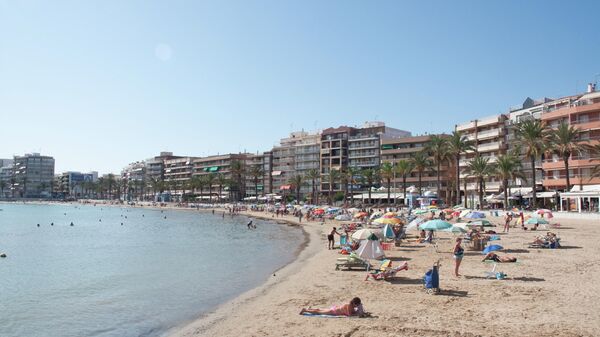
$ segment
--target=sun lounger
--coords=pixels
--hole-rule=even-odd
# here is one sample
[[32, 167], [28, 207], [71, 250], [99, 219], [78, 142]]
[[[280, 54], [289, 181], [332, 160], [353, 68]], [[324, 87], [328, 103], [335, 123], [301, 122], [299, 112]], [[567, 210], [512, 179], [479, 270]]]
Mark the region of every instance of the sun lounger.
[[365, 281], [367, 281], [370, 277], [374, 279], [375, 280], [387, 280], [393, 277], [395, 277], [396, 273], [402, 270], [408, 270], [408, 266], [407, 262], [403, 262], [400, 266], [394, 268], [390, 268], [382, 271], [378, 271], [371, 273], [367, 274]]
[[336, 270], [340, 270], [342, 268], [346, 268], [346, 270], [350, 270], [354, 268], [356, 268], [363, 269], [367, 271], [370, 269], [370, 265], [367, 261], [363, 260], [356, 256], [351, 256], [340, 258], [337, 259], [336, 264]]

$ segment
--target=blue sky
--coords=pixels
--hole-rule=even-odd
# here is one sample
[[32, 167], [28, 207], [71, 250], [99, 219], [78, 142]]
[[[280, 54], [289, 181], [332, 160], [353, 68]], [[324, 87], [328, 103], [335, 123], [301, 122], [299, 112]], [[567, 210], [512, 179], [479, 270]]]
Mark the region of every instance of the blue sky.
[[204, 155], [230, 152], [267, 150], [292, 130], [311, 130], [340, 125], [357, 125], [367, 120], [384, 120], [388, 125], [418, 133], [451, 131], [455, 123], [508, 111], [508, 107], [520, 104], [527, 97], [557, 97], [584, 91], [586, 83], [600, 79], [598, 2], [524, 1], [110, 1], [0, 1], [0, 76], [1, 158], [28, 152], [41, 152], [56, 157], [56, 171], [79, 170], [118, 171], [129, 162], [144, 159], [166, 150], [182, 155]]

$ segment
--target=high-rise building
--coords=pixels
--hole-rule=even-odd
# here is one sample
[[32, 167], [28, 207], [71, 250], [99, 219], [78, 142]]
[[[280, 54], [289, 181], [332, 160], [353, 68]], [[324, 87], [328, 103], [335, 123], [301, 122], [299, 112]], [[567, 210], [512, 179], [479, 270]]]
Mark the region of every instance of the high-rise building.
[[52, 192], [52, 186], [54, 179], [54, 169], [55, 161], [53, 157], [47, 156], [43, 156], [38, 153], [34, 153], [14, 157], [13, 170], [14, 182], [11, 188], [15, 189], [15, 196], [26, 198], [46, 198], [51, 196]]
[[[506, 124], [507, 116], [502, 114], [471, 121], [467, 123], [459, 124], [455, 126], [455, 130], [463, 133], [469, 141], [474, 143], [475, 150], [462, 155], [459, 163], [461, 174], [461, 181], [467, 178], [467, 188], [466, 195], [475, 201], [478, 189], [476, 179], [468, 175], [466, 171], [469, 161], [478, 155], [489, 160], [489, 163], [494, 164], [497, 160], [498, 156], [505, 154], [508, 148], [507, 141], [507, 128]], [[501, 191], [501, 181], [493, 176], [486, 179], [485, 184], [485, 192], [491, 194], [499, 194]], [[460, 190], [464, 193], [463, 182]]]
[[14, 167], [13, 166], [13, 159], [0, 159], [0, 198], [7, 198], [12, 196], [12, 184]]
[[[589, 84], [587, 93], [566, 97], [545, 103], [541, 118], [550, 128], [555, 129], [563, 122], [579, 130], [579, 143], [591, 145], [600, 143], [600, 92], [595, 91], [595, 86]], [[573, 153], [568, 161], [570, 182], [573, 191], [582, 190], [584, 185], [600, 185], [600, 178], [591, 178], [592, 169], [599, 161], [598, 155], [585, 149], [580, 153]], [[546, 157], [542, 163], [544, 173], [543, 186], [547, 189], [554, 191], [565, 191], [567, 174], [563, 160], [558, 154], [552, 153]]]
[[96, 182], [98, 178], [98, 172], [93, 171], [88, 173], [83, 173], [75, 171], [67, 171], [55, 176], [54, 181], [53, 192], [64, 197], [68, 196], [75, 197], [81, 197], [90, 192], [89, 187], [86, 183], [92, 182]]
[[[216, 155], [205, 157], [197, 157], [192, 160], [192, 164], [193, 170], [192, 177], [197, 176], [205, 176], [212, 175], [214, 179], [209, 189], [208, 185], [200, 197], [206, 199], [217, 200], [217, 198], [230, 198], [233, 200], [239, 200], [245, 195], [246, 181], [242, 176], [242, 181], [237, 181], [240, 179], [235, 175], [243, 174], [246, 170], [246, 164], [247, 154], [230, 154]], [[217, 175], [221, 175], [226, 179], [231, 182], [227, 188], [227, 193], [223, 195], [218, 196], [218, 182]], [[237, 171], [241, 168], [241, 172]]]

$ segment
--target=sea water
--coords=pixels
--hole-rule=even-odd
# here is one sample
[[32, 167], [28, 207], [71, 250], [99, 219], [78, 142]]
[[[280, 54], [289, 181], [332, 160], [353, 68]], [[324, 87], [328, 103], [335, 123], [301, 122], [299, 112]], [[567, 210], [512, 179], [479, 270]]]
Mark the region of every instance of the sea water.
[[0, 259], [0, 337], [68, 336], [160, 336], [170, 329], [210, 311], [220, 304], [260, 284], [273, 275], [274, 271], [292, 261], [304, 239], [301, 229], [254, 219], [255, 229], [247, 229], [248, 217], [223, 215], [221, 210], [213, 214], [195, 211], [161, 210], [99, 206], [0, 204], [0, 253], [6, 253], [8, 258]]

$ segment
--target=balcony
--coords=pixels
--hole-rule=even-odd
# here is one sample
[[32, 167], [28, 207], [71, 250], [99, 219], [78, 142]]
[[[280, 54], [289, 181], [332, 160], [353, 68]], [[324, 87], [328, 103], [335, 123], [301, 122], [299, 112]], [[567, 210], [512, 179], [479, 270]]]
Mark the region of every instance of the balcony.
[[481, 144], [477, 146], [477, 148], [478, 152], [482, 152], [497, 151], [501, 148], [501, 143], [499, 142], [493, 142], [491, 143]]
[[456, 130], [458, 131], [462, 131], [472, 129], [476, 127], [476, 125], [475, 121], [472, 121], [470, 122], [456, 125]]
[[491, 129], [493, 130], [488, 130], [480, 132], [477, 134], [477, 138], [480, 139], [487, 139], [499, 137], [502, 135], [501, 130], [502, 129]]
[[492, 117], [484, 118], [480, 120], [477, 121], [477, 126], [484, 126], [496, 124], [501, 123], [501, 117], [499, 116], [494, 116]]

